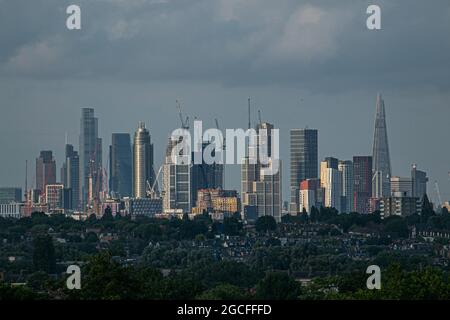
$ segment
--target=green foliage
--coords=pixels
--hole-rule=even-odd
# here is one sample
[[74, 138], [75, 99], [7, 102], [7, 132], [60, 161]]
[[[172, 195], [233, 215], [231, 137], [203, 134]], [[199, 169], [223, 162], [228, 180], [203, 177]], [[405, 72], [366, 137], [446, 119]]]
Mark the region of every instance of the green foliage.
[[404, 238], [408, 238], [409, 234], [409, 229], [408, 229], [406, 221], [400, 217], [396, 216], [391, 216], [384, 220], [384, 232], [390, 234], [395, 237]]
[[13, 287], [9, 285], [0, 283], [0, 301], [7, 300], [21, 301], [26, 300], [35, 300], [40, 299], [40, 296], [37, 294], [31, 289], [25, 286], [15, 286]]
[[240, 288], [236, 286], [228, 284], [221, 284], [213, 288], [205, 291], [196, 298], [202, 300], [245, 300], [249, 298], [248, 294]]
[[256, 292], [255, 296], [257, 299], [268, 300], [294, 300], [299, 298], [300, 292], [300, 285], [292, 278], [288, 274], [284, 273], [268, 273], [264, 279], [259, 282], [256, 288]]
[[276, 230], [277, 226], [277, 224], [275, 220], [272, 216], [263, 216], [258, 218], [255, 225], [256, 231], [261, 232], [268, 232]]
[[242, 230], [243, 226], [242, 227], [242, 222], [240, 221], [235, 217], [225, 217], [223, 223], [223, 230], [224, 234], [232, 236], [236, 236], [240, 234]]
[[43, 271], [47, 273], [55, 273], [56, 269], [56, 264], [55, 251], [53, 243], [52, 237], [48, 235], [38, 235], [34, 240], [34, 246], [33, 261], [34, 267], [36, 271]]
[[83, 277], [81, 296], [86, 299], [101, 300], [138, 299], [140, 294], [136, 290], [139, 286], [139, 282], [132, 271], [120, 266], [117, 262], [114, 262], [109, 254], [106, 253], [94, 256], [90, 260], [85, 270], [82, 271]]

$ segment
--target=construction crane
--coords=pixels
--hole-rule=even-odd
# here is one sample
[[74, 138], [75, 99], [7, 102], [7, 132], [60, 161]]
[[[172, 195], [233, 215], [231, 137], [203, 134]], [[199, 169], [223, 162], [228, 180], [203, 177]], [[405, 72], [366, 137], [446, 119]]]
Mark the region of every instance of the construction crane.
[[189, 118], [187, 115], [185, 118], [183, 117], [181, 105], [178, 99], [176, 101], [176, 105], [178, 110], [180, 121], [183, 129], [189, 130]]
[[[152, 199], [157, 199], [161, 196], [157, 193], [159, 193], [159, 177], [163, 168], [163, 166], [160, 166], [160, 167], [157, 174], [156, 175], [153, 185], [151, 187], [148, 180], [146, 181], [148, 190], [147, 191], [148, 196]], [[155, 187], [158, 186], [157, 188]]]

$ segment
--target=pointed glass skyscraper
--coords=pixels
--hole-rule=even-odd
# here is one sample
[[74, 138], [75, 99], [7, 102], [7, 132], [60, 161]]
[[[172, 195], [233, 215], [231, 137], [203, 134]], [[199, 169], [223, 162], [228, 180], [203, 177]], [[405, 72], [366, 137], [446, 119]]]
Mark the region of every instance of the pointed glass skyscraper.
[[373, 148], [373, 160], [372, 193], [372, 197], [377, 198], [386, 197], [390, 196], [390, 186], [391, 168], [387, 132], [384, 101], [381, 96], [381, 94], [377, 94], [375, 126]]

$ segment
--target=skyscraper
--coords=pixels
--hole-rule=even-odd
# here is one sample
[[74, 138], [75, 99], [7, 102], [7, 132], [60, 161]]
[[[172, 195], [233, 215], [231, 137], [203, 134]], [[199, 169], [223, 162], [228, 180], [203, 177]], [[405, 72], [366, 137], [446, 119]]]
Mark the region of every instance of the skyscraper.
[[340, 211], [348, 213], [354, 211], [354, 197], [353, 190], [354, 186], [353, 165], [352, 161], [346, 160], [348, 161], [339, 161], [338, 169], [342, 172], [342, 194], [341, 207]]
[[91, 197], [98, 197], [97, 190], [100, 190], [102, 173], [102, 141], [98, 136], [98, 120], [94, 114], [94, 109], [90, 108], [83, 108], [80, 124], [80, 135], [79, 140], [80, 156], [79, 154], [80, 162], [80, 195], [82, 204], [84, 205], [88, 199], [89, 190], [91, 189]]
[[417, 165], [416, 167], [415, 163], [412, 167], [411, 173], [412, 187], [412, 196], [418, 198], [422, 200], [424, 195], [427, 193], [427, 183], [429, 179], [428, 178], [426, 172], [417, 169]]
[[56, 163], [53, 157], [52, 151], [41, 151], [39, 156], [36, 160], [36, 189], [40, 190], [41, 194], [45, 193], [45, 189], [48, 184], [56, 184]]
[[61, 172], [61, 180], [64, 186], [64, 188], [70, 190], [71, 196], [71, 209], [79, 209], [80, 205], [80, 185], [79, 180], [80, 176], [79, 172], [80, 166], [80, 162], [78, 152], [74, 151], [74, 147], [68, 143], [65, 148], [65, 161], [62, 167]]
[[147, 197], [146, 191], [148, 185], [153, 186], [153, 146], [151, 142], [151, 138], [149, 132], [146, 128], [144, 122], [140, 122], [137, 131], [135, 132], [133, 150], [133, 194], [135, 198], [143, 198]]
[[338, 166], [339, 160], [335, 158], [329, 157], [322, 161], [320, 166], [321, 172], [320, 170], [321, 175], [320, 180], [321, 186], [324, 190], [325, 194], [325, 206], [335, 208], [340, 211], [341, 209], [342, 185], [342, 172], [338, 170]]
[[392, 177], [391, 178], [391, 195], [395, 197], [412, 197], [412, 189], [413, 191], [412, 183], [412, 179], [408, 177], [402, 177], [394, 176]]
[[163, 169], [163, 190], [164, 194], [163, 199], [163, 208], [165, 212], [180, 210], [184, 213], [190, 213], [193, 205], [192, 200], [192, 163], [184, 164], [176, 164], [172, 158], [172, 149], [176, 146], [178, 142], [169, 137]]
[[110, 180], [109, 182], [110, 192], [121, 197], [128, 197], [132, 196], [132, 156], [130, 139], [130, 135], [127, 133], [112, 133], [112, 143], [110, 147]]
[[[244, 211], [247, 206], [255, 207], [259, 217], [267, 215], [274, 217], [276, 221], [281, 221], [282, 199], [282, 190], [281, 185], [282, 168], [281, 159], [273, 159], [272, 148], [272, 135], [273, 125], [265, 122], [258, 124], [256, 131], [257, 135], [256, 140], [256, 145], [249, 145], [248, 155], [244, 159], [241, 169], [242, 202]], [[278, 171], [271, 174], [267, 174], [266, 169], [270, 169], [274, 170], [277, 166]], [[260, 157], [261, 154], [267, 155], [269, 161], [266, 163]], [[261, 138], [265, 129], [266, 139]], [[251, 157], [255, 157], [256, 163], [251, 162]], [[260, 148], [265, 148], [261, 153]]]
[[373, 146], [373, 155], [372, 182], [373, 180], [372, 194], [373, 198], [381, 198], [385, 196], [390, 196], [390, 187], [391, 167], [387, 133], [384, 101], [381, 96], [381, 94], [377, 94], [375, 126]]
[[319, 189], [321, 189], [320, 184], [320, 180], [316, 179], [305, 179], [300, 184], [299, 199], [299, 203], [300, 213], [304, 210], [309, 214], [311, 213], [311, 207], [318, 207], [320, 199], [319, 198]]
[[[198, 190], [205, 189], [223, 189], [223, 164], [217, 163], [208, 164], [204, 161], [204, 157], [202, 157], [202, 163], [192, 165], [192, 173], [191, 177], [192, 181], [191, 183], [192, 187], [192, 204], [195, 204], [197, 200], [197, 194]], [[192, 154], [192, 159], [195, 160], [195, 153], [198, 152], [202, 154], [205, 150], [205, 149], [209, 144], [208, 142], [204, 142], [201, 147], [199, 151], [194, 151]], [[214, 157], [216, 151], [212, 150], [212, 156]]]
[[353, 167], [354, 183], [353, 187], [354, 197], [354, 211], [359, 213], [364, 214], [370, 213], [370, 200], [372, 193], [372, 156], [353, 156]]
[[300, 182], [307, 179], [313, 179], [318, 178], [318, 131], [315, 129], [290, 129], [290, 162], [291, 166], [290, 183], [291, 200], [290, 201], [290, 210], [291, 214], [295, 214], [300, 211], [299, 204], [299, 198], [298, 200], [299, 192]]

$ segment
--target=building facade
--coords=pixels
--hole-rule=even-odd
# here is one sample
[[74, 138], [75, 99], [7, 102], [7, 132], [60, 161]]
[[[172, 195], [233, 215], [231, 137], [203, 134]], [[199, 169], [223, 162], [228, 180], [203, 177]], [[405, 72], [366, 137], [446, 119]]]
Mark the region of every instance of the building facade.
[[320, 181], [319, 179], [305, 179], [300, 184], [299, 199], [299, 203], [300, 213], [304, 210], [309, 214], [311, 213], [311, 208], [314, 207], [318, 208], [322, 205], [320, 197], [321, 190]]
[[153, 186], [153, 147], [149, 132], [146, 128], [144, 122], [140, 122], [134, 137], [133, 152], [133, 194], [135, 198], [146, 198], [148, 186]]
[[56, 183], [56, 161], [54, 160], [52, 151], [41, 151], [39, 156], [36, 160], [36, 189], [40, 190], [43, 194], [45, 191], [45, 189], [48, 184], [52, 184]]
[[130, 136], [128, 133], [112, 133], [112, 143], [110, 147], [110, 173], [109, 188], [112, 195], [116, 197], [131, 197], [133, 189], [132, 179], [133, 169], [133, 158], [131, 149]]
[[370, 199], [372, 195], [372, 156], [353, 156], [353, 168], [354, 182], [353, 186], [354, 198], [354, 211], [362, 214], [366, 214], [371, 213], [370, 206]]
[[391, 187], [391, 191], [390, 195], [393, 196], [411, 197], [413, 196], [413, 192], [412, 179], [407, 177], [403, 177], [393, 176], [392, 178], [391, 176], [391, 181], [390, 185]]
[[291, 167], [290, 178], [290, 206], [289, 210], [291, 214], [296, 214], [300, 211], [299, 204], [299, 198], [298, 200], [300, 182], [307, 179], [318, 179], [318, 131], [314, 129], [290, 129], [290, 163]]
[[[191, 169], [192, 171], [191, 179], [192, 193], [192, 198], [191, 203], [195, 204], [197, 200], [197, 191], [203, 189], [215, 189], [219, 188], [223, 190], [224, 186], [223, 182], [224, 178], [224, 165], [220, 163], [215, 163], [209, 164], [205, 162], [203, 155], [209, 143], [202, 143], [201, 147], [199, 147], [197, 151], [193, 151], [192, 156], [192, 161], [194, 162]], [[201, 156], [202, 163], [196, 164], [193, 160]], [[215, 151], [210, 152], [212, 157], [215, 157]]]
[[427, 176], [427, 173], [423, 171], [417, 169], [417, 166], [414, 164], [412, 167], [411, 173], [412, 187], [412, 195], [413, 197], [417, 197], [423, 200], [423, 196], [427, 193], [427, 183], [429, 180]]
[[23, 206], [23, 204], [21, 203], [15, 203], [1, 204], [0, 202], [0, 217], [5, 218], [13, 218], [17, 219], [21, 218], [21, 214]]
[[[169, 137], [168, 144], [166, 150], [166, 154], [163, 166], [163, 206], [164, 212], [170, 212], [181, 211], [184, 213], [190, 213], [193, 205], [192, 200], [192, 164], [191, 159], [182, 162], [180, 158], [179, 164], [177, 164], [178, 160], [176, 159], [172, 159], [172, 150], [179, 142]], [[179, 155], [174, 155], [175, 158]]]
[[320, 178], [321, 186], [324, 190], [325, 197], [324, 200], [325, 207], [331, 207], [340, 210], [341, 208], [342, 186], [342, 172], [338, 170], [338, 166], [339, 160], [335, 158], [329, 157], [320, 163]]
[[372, 188], [372, 197], [375, 198], [390, 196], [390, 188], [391, 166], [388, 141], [384, 100], [382, 99], [381, 94], [377, 94], [376, 109], [375, 125], [373, 145], [372, 162], [373, 167], [372, 168], [373, 180], [374, 184]]
[[392, 197], [387, 197], [380, 199], [380, 210], [381, 216], [385, 218], [396, 215], [399, 216], [408, 216], [420, 212], [421, 204], [420, 199], [415, 197], [405, 196], [407, 197], [402, 197], [390, 196]]
[[[282, 164], [280, 159], [276, 159], [272, 153], [273, 125], [265, 122], [257, 126], [253, 143], [249, 144], [247, 156], [243, 160], [241, 167], [241, 185], [243, 210], [248, 206], [256, 207], [258, 217], [269, 215], [274, 217], [276, 221], [281, 221], [282, 201]], [[261, 159], [262, 156], [267, 157], [267, 159]]]
[[0, 187], [0, 204], [18, 203], [22, 202], [22, 190], [21, 188], [9, 187]]
[[90, 108], [83, 108], [80, 123], [80, 129], [79, 146], [80, 150], [79, 157], [80, 164], [79, 169], [80, 176], [79, 180], [80, 188], [80, 201], [82, 205], [81, 206], [83, 209], [89, 198], [99, 198], [98, 192], [101, 188], [103, 182], [102, 179], [102, 139], [99, 138], [98, 131], [98, 118], [95, 117], [94, 109]]
[[80, 165], [79, 155], [77, 151], [75, 151], [73, 145], [67, 144], [65, 148], [65, 161], [62, 167], [61, 172], [61, 181], [65, 189], [69, 189], [71, 193], [71, 197], [72, 201], [71, 206], [72, 209], [77, 210], [80, 208], [81, 199], [80, 198], [80, 175], [79, 171]]
[[349, 160], [339, 161], [338, 168], [342, 175], [342, 192], [341, 205], [340, 212], [351, 213], [354, 209], [354, 194], [353, 190], [354, 186], [353, 165], [353, 162]]

